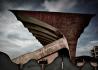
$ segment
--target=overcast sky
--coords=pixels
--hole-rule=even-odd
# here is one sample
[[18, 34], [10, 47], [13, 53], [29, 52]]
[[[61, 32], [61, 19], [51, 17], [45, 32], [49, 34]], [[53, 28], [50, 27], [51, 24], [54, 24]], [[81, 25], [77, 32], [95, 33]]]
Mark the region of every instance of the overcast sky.
[[74, 13], [78, 12], [79, 13], [83, 13], [96, 14], [96, 16], [92, 18], [92, 19], [88, 27], [86, 28], [81, 36], [78, 41], [77, 48], [77, 54], [76, 54], [77, 56], [84, 55], [90, 55], [90, 50], [91, 50], [93, 46], [98, 45], [98, 13], [97, 15], [98, 9], [98, 0], [0, 0], [0, 51], [7, 53], [11, 58], [14, 58], [29, 51], [33, 51], [38, 49], [42, 47], [43, 47], [33, 35], [32, 37], [32, 34], [25, 28], [24, 27], [21, 22], [17, 20], [13, 13], [12, 13], [7, 9], [24, 10], [41, 11], [64, 12], [70, 12]]

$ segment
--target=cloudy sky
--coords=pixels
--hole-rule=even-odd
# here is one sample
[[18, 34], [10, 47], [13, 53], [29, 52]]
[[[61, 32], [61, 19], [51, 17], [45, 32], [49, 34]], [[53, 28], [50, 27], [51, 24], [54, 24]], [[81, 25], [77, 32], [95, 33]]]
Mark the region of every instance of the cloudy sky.
[[98, 12], [97, 14], [98, 10], [98, 0], [0, 0], [0, 51], [7, 53], [11, 58], [14, 58], [20, 55], [29, 51], [33, 51], [38, 49], [42, 47], [43, 47], [33, 35], [32, 37], [32, 34], [25, 28], [24, 27], [21, 22], [17, 20], [15, 16], [9, 11], [8, 10], [8, 9], [23, 10], [41, 11], [63, 12], [82, 13], [96, 14], [96, 16], [92, 18], [92, 19], [88, 27], [86, 28], [81, 36], [78, 41], [77, 48], [77, 54], [76, 54], [77, 56], [84, 55], [90, 55], [90, 50], [91, 50], [93, 46], [98, 45]]

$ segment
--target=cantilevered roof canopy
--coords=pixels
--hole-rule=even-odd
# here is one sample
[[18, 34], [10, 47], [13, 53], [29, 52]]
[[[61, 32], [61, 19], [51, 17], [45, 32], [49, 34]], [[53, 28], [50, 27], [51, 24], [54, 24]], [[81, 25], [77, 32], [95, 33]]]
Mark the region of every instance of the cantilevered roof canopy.
[[[66, 13], [54, 12], [50, 12], [34, 11], [27, 11], [19, 10], [21, 11], [17, 10], [12, 10], [12, 12], [16, 15], [17, 19], [23, 22], [24, 26], [28, 28], [30, 32], [32, 32], [43, 45], [45, 45], [52, 42], [53, 41], [60, 38], [60, 36], [61, 38], [63, 33], [67, 39], [69, 46], [71, 57], [75, 57], [75, 52], [78, 38], [79, 38], [81, 34], [84, 30], [85, 27], [88, 26], [90, 19], [95, 15], [90, 14], [86, 14], [74, 13]], [[59, 31], [57, 30], [58, 28], [59, 30]]]

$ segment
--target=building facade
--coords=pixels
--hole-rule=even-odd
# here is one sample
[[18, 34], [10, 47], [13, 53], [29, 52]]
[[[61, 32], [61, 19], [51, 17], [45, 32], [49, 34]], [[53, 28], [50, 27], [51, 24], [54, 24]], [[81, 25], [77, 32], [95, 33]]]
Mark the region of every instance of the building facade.
[[94, 47], [91, 51], [92, 56], [98, 59], [98, 46], [94, 46]]

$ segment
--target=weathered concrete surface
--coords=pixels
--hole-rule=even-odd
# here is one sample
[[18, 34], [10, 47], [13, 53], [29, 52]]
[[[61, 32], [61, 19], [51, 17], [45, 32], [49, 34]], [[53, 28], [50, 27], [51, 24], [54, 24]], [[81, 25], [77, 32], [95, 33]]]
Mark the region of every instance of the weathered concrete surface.
[[40, 20], [53, 26], [60, 30], [60, 32], [62, 32], [65, 36], [67, 38], [68, 44], [70, 48], [70, 52], [72, 60], [75, 56], [76, 50], [77, 41], [81, 34], [82, 33], [83, 33], [85, 27], [88, 26], [89, 22], [93, 15], [89, 14], [85, 14], [73, 13], [66, 13], [52, 12], [48, 12], [34, 11], [13, 11], [13, 12], [17, 17], [18, 19], [22, 21], [20, 17], [19, 19], [19, 15], [21, 15], [19, 14], [26, 15], [29, 17], [29, 16]]
[[[41, 59], [56, 52], [60, 50], [60, 49], [67, 48], [67, 50], [68, 50], [67, 46], [68, 48], [68, 44], [65, 38], [62, 38], [58, 40], [53, 42], [53, 43], [47, 45], [43, 48], [37, 50], [33, 52], [29, 52], [14, 59], [12, 61], [18, 64], [23, 64], [27, 63], [30, 59], [34, 59], [37, 60]], [[66, 53], [65, 52], [65, 54], [66, 54]], [[48, 58], [49, 57], [47, 57], [47, 58]]]

